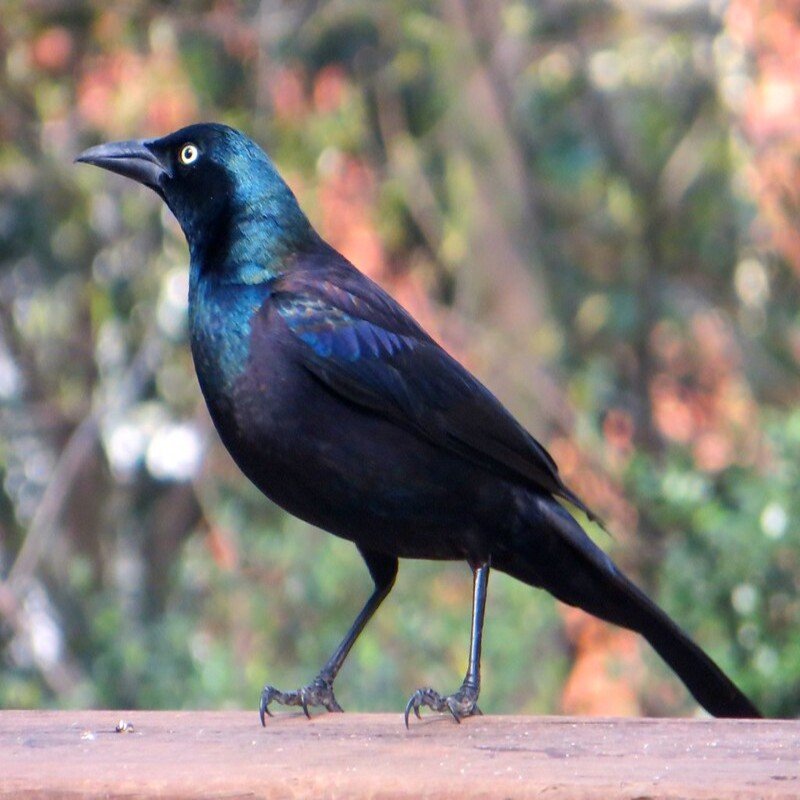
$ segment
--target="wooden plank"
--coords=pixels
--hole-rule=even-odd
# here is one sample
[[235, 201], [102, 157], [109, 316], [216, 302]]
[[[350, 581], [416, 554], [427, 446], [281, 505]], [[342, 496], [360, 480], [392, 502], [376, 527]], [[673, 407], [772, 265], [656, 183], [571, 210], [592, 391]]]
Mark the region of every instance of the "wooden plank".
[[[543, 798], [800, 798], [800, 722], [506, 717], [474, 717], [458, 725], [443, 716], [430, 715], [406, 731], [400, 714], [323, 714], [309, 721], [292, 713], [274, 717], [263, 730], [254, 712], [46, 711], [0, 711], [0, 796], [34, 798], [77, 797], [262, 798]], [[114, 732], [120, 718], [134, 725], [131, 733]]]

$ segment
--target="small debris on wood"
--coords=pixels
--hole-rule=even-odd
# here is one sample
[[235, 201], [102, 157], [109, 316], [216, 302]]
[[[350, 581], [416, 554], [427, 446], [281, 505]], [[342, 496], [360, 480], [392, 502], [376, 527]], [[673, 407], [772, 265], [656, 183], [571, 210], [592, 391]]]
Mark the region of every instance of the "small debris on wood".
[[116, 725], [115, 732], [120, 733], [134, 733], [134, 728], [133, 724], [125, 720], [121, 719]]

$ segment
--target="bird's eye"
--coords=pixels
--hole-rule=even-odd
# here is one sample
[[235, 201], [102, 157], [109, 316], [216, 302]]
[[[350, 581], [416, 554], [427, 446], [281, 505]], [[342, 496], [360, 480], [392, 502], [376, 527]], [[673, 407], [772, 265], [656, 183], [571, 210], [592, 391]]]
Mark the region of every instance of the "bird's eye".
[[199, 155], [199, 150], [194, 144], [188, 143], [182, 146], [179, 153], [179, 159], [182, 165], [189, 165], [196, 161]]

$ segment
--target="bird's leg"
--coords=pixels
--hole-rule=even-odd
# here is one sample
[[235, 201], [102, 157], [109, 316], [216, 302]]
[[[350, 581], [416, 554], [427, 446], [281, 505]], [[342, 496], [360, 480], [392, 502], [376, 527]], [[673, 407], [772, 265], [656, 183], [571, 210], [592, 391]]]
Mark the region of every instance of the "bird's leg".
[[268, 706], [273, 702], [289, 706], [301, 706], [306, 716], [310, 718], [309, 707], [321, 706], [330, 711], [343, 712], [333, 693], [333, 683], [336, 676], [357, 638], [377, 609], [389, 593], [395, 581], [398, 565], [398, 558], [359, 548], [375, 584], [375, 589], [340, 644], [311, 683], [294, 691], [283, 692], [270, 685], [265, 686], [262, 691], [259, 706], [259, 712], [262, 724], [265, 725], [267, 715], [272, 716]]
[[463, 682], [459, 690], [453, 694], [443, 697], [436, 691], [430, 687], [418, 689], [410, 698], [405, 709], [405, 725], [409, 726], [409, 716], [412, 711], [420, 719], [420, 708], [426, 706], [438, 712], [450, 712], [457, 723], [463, 718], [482, 713], [477, 705], [480, 688], [480, 659], [487, 587], [490, 567], [489, 561], [471, 564], [473, 572], [473, 600], [469, 660], [467, 671]]

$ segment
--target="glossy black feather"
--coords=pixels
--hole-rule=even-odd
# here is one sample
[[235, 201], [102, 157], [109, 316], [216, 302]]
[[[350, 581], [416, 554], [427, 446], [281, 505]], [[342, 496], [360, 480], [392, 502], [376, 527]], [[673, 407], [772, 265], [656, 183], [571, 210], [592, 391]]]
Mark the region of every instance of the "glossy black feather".
[[[479, 649], [489, 565], [607, 620], [641, 632], [707, 710], [719, 716], [758, 716], [758, 711], [697, 645], [618, 570], [556, 498], [568, 500], [592, 517], [590, 510], [564, 484], [550, 455], [476, 378], [432, 340], [403, 308], [318, 236], [267, 155], [241, 133], [220, 125], [195, 125], [160, 139], [104, 145], [85, 152], [80, 159], [139, 180], [157, 191], [175, 213], [187, 237], [191, 257], [189, 311], [191, 345], [200, 386], [221, 439], [246, 476], [270, 498], [295, 515], [356, 544], [375, 580], [376, 590], [343, 641], [310, 686], [290, 694], [265, 686], [261, 701], [262, 722], [272, 701], [296, 705], [310, 701], [336, 711], [331, 683], [358, 634], [392, 587], [399, 557], [465, 560], [474, 568], [476, 605], [469, 667], [462, 689], [442, 705], [457, 716], [474, 713], [479, 687]], [[440, 705], [426, 690], [411, 697], [413, 702]], [[187, 164], [180, 159], [187, 142], [194, 157]]]
[[302, 352], [305, 367], [331, 391], [405, 427], [503, 477], [568, 499], [594, 519], [592, 512], [563, 483], [551, 455], [513, 417], [485, 386], [433, 341], [393, 299], [338, 255], [323, 265], [296, 263], [291, 273], [274, 282], [272, 303], [294, 334], [308, 346]]

